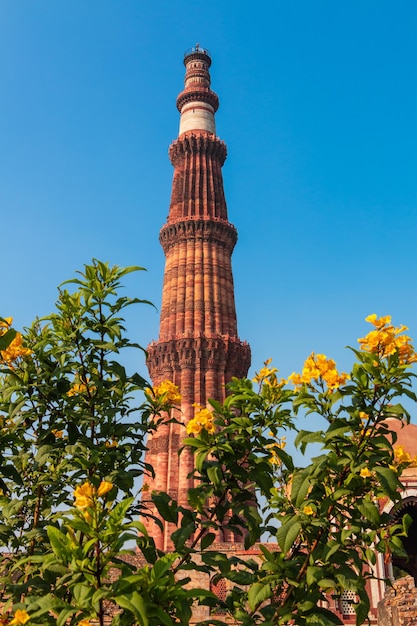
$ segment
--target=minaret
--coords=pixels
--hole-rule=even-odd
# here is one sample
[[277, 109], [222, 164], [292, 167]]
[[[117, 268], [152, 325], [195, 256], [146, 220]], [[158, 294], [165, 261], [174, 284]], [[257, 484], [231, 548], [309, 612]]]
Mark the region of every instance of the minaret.
[[[205, 406], [209, 398], [222, 401], [226, 394], [226, 384], [234, 377], [246, 377], [250, 363], [250, 346], [238, 339], [231, 257], [237, 238], [236, 228], [229, 223], [223, 186], [222, 167], [226, 157], [226, 145], [216, 136], [214, 115], [219, 105], [218, 97], [210, 88], [210, 53], [198, 45], [185, 53], [185, 87], [176, 100], [180, 115], [179, 135], [169, 148], [169, 156], [174, 169], [171, 201], [168, 218], [160, 233], [160, 240], [166, 259], [163, 288], [159, 338], [148, 347], [148, 367], [153, 384], [169, 379], [179, 386], [182, 398], [181, 415], [176, 411], [176, 417], [187, 423], [194, 415], [194, 403]], [[166, 491], [182, 505], [187, 506], [187, 492], [192, 483], [187, 477], [193, 466], [193, 456], [187, 451], [178, 454], [182, 439], [186, 436], [184, 425], [173, 423], [160, 427], [149, 441], [146, 459], [155, 469], [155, 479], [148, 482], [151, 490]], [[162, 533], [156, 525], [148, 523], [148, 529], [161, 549], [169, 548], [169, 536], [173, 529], [166, 527]], [[224, 535], [221, 541], [233, 541], [235, 537]]]

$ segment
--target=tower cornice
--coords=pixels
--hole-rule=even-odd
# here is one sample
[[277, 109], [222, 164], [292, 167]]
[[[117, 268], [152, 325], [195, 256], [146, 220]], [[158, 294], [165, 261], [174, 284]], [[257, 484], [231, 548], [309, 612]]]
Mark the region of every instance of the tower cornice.
[[205, 371], [212, 369], [218, 372], [223, 371], [229, 372], [238, 378], [246, 376], [250, 363], [251, 354], [249, 344], [241, 341], [237, 338], [226, 335], [210, 336], [195, 333], [191, 336], [180, 336], [164, 341], [153, 342], [148, 347], [148, 365], [152, 379], [175, 378], [174, 372], [186, 369]]
[[176, 103], [178, 111], [181, 113], [185, 105], [191, 103], [195, 104], [199, 102], [205, 103], [211, 106], [214, 114], [218, 110], [219, 104], [219, 99], [216, 93], [209, 88], [197, 85], [193, 85], [193, 86], [183, 91], [178, 95]]
[[225, 143], [217, 137], [213, 136], [211, 133], [205, 132], [188, 131], [180, 136], [178, 139], [173, 141], [169, 149], [169, 156], [172, 164], [175, 166], [177, 159], [181, 158], [185, 155], [198, 154], [204, 154], [208, 156], [215, 157], [222, 167], [227, 156], [227, 149]]
[[219, 245], [231, 255], [237, 240], [237, 232], [234, 226], [226, 220], [220, 219], [210, 219], [192, 218], [185, 220], [180, 220], [176, 222], [171, 222], [167, 224], [161, 229], [159, 239], [165, 253], [173, 246], [199, 241], [204, 241]]

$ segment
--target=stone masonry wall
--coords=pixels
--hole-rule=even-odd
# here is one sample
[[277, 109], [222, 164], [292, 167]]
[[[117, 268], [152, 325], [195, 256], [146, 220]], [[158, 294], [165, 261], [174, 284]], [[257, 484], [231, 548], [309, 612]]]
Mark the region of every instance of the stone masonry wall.
[[393, 588], [388, 589], [384, 598], [378, 605], [378, 626], [417, 626], [417, 590], [414, 583], [414, 579], [409, 575], [398, 580], [393, 583]]

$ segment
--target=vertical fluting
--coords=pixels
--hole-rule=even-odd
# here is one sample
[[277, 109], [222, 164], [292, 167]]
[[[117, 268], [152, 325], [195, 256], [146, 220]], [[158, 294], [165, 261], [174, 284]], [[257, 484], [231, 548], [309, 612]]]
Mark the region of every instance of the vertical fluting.
[[[159, 339], [148, 347], [148, 368], [154, 385], [167, 378], [179, 385], [182, 397], [180, 411], [174, 414], [182, 423], [163, 424], [149, 440], [146, 461], [156, 469], [155, 479], [148, 478], [149, 491], [166, 491], [182, 505], [186, 507], [188, 490], [193, 481], [188, 477], [193, 468], [193, 455], [188, 451], [178, 452], [185, 433], [185, 426], [195, 413], [194, 404], [206, 405], [209, 398], [223, 400], [226, 393], [226, 385], [233, 375], [239, 377], [246, 375], [250, 364], [250, 347], [238, 339], [231, 261], [231, 257], [237, 237], [235, 228], [229, 223], [223, 187], [222, 167], [226, 157], [226, 146], [215, 134], [214, 114], [218, 107], [218, 96], [211, 90], [209, 69], [211, 64], [210, 54], [197, 46], [185, 56], [185, 89], [177, 97], [177, 106], [180, 113], [180, 129], [178, 138], [170, 145], [169, 154], [174, 170], [170, 207], [167, 221], [161, 230], [160, 239], [166, 258], [162, 298]], [[170, 548], [171, 525], [165, 524], [162, 533], [154, 522], [148, 520], [147, 526], [159, 549]], [[229, 533], [227, 541], [235, 541], [235, 537]]]

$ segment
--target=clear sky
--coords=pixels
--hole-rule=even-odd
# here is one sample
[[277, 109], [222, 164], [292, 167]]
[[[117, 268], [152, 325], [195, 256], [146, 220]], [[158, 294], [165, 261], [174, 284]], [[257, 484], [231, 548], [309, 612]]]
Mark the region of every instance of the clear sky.
[[[94, 257], [120, 265], [142, 265], [148, 272], [126, 278], [126, 294], [149, 299], [160, 306], [164, 258], [157, 236], [168, 212], [173, 171], [167, 155], [168, 145], [177, 137], [179, 117], [174, 100], [183, 87], [183, 52], [198, 42], [212, 54], [212, 87], [220, 97], [216, 131], [229, 147], [223, 174], [230, 221], [238, 228], [239, 240], [233, 256], [239, 335], [251, 343], [255, 370], [270, 356], [284, 376], [299, 368], [311, 350], [334, 357], [342, 369], [348, 369], [353, 357], [343, 348], [368, 332], [363, 318], [370, 313], [392, 314], [394, 323], [406, 323], [417, 340], [417, 1], [372, 0], [212, 0], [208, 2], [122, 0], [0, 0], [0, 185], [2, 278], [1, 315], [14, 317], [18, 328], [53, 310], [57, 286]], [[128, 319], [130, 335], [144, 345], [158, 336], [159, 314], [150, 308], [136, 307]], [[143, 357], [131, 362], [144, 374]]]

